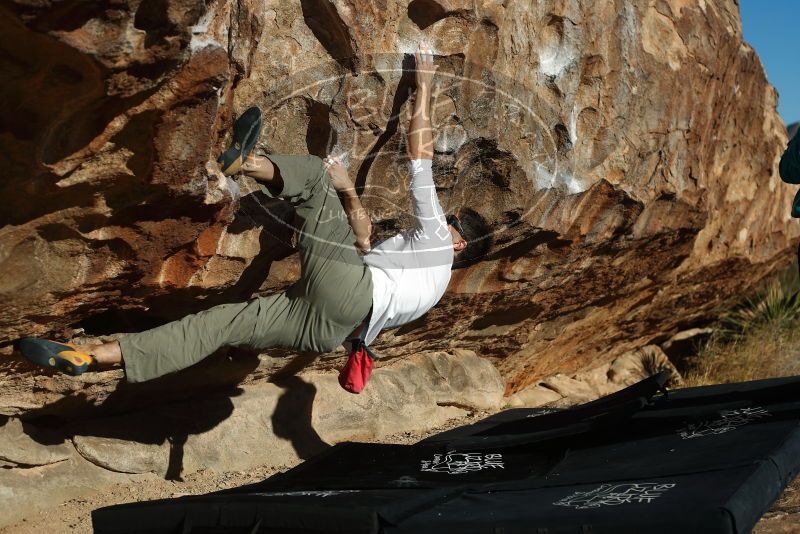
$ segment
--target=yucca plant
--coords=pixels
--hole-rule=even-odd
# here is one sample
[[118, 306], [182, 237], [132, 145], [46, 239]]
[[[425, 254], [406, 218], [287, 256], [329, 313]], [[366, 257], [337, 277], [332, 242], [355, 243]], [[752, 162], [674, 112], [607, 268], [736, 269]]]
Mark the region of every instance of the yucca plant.
[[736, 336], [756, 328], [771, 327], [779, 327], [800, 319], [800, 293], [796, 270], [785, 272], [766, 283], [765, 287], [754, 296], [746, 299], [738, 306], [722, 317], [722, 324], [726, 334]]
[[712, 336], [695, 357], [689, 359], [684, 373], [685, 383], [691, 386], [715, 383], [727, 383], [800, 374], [800, 280], [797, 275], [797, 263], [782, 273], [769, 279], [754, 295], [742, 301], [730, 311], [722, 313]]

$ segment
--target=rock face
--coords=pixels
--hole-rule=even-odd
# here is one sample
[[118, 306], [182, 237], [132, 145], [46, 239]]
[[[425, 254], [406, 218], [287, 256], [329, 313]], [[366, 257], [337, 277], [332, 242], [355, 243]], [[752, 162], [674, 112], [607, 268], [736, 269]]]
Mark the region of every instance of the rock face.
[[[79, 327], [93, 335], [141, 329], [220, 302], [247, 299], [253, 292], [277, 290], [296, 279], [299, 269], [290, 244], [290, 210], [255, 193], [252, 182], [225, 180], [214, 165], [233, 117], [253, 103], [263, 107], [267, 118], [260, 148], [284, 153], [344, 153], [373, 217], [387, 230], [401, 225], [406, 215], [404, 143], [411, 75], [404, 67], [417, 40], [428, 39], [438, 56], [435, 172], [441, 200], [450, 212], [467, 205], [481, 212], [494, 229], [492, 252], [481, 263], [456, 273], [444, 301], [423, 320], [384, 335], [375, 348], [392, 358], [422, 350], [472, 349], [498, 366], [510, 394], [558, 372], [576, 373], [693, 326], [724, 300], [737, 294], [786, 261], [797, 229], [789, 223], [790, 193], [775, 172], [787, 135], [775, 111], [776, 97], [753, 50], [743, 42], [736, 3], [720, 0], [595, 1], [399, 0], [265, 0], [125, 0], [90, 3], [11, 1], [0, 6], [4, 75], [0, 129], [2, 167], [0, 227], [0, 375], [8, 392], [40, 376], [10, 351], [13, 340], [24, 335], [70, 336]], [[71, 405], [56, 386], [37, 391], [63, 406]], [[23, 412], [38, 401], [4, 403], [2, 413]], [[332, 368], [331, 360], [320, 360], [311, 369]], [[112, 390], [117, 379], [97, 387]]]
[[661, 348], [654, 345], [650, 345], [626, 352], [611, 362], [592, 369], [585, 370], [573, 376], [557, 374], [547, 378], [539, 383], [531, 384], [507, 398], [507, 404], [512, 407], [532, 407], [546, 405], [553, 407], [566, 407], [588, 402], [630, 386], [646, 378], [663, 370], [669, 371], [670, 376], [666, 386], [670, 388], [682, 386], [682, 377]]

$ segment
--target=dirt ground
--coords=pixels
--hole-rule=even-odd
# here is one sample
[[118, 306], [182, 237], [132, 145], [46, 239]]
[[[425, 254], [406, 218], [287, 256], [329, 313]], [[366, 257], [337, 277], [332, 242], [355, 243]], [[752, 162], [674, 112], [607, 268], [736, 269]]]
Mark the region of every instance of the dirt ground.
[[800, 533], [800, 477], [798, 477], [787, 487], [783, 494], [773, 506], [770, 512], [768, 512], [756, 526], [754, 530], [754, 534], [795, 534]]
[[133, 484], [118, 484], [92, 495], [68, 501], [55, 508], [50, 509], [24, 519], [21, 523], [0, 530], [4, 534], [35, 534], [88, 533], [92, 532], [91, 511], [98, 508], [118, 504], [207, 493], [260, 481], [281, 470], [276, 468], [267, 468], [263, 467], [244, 472], [217, 473], [209, 470], [199, 471], [185, 477], [183, 481], [172, 481], [159, 479]]
[[[202, 470], [188, 475], [181, 481], [155, 479], [133, 484], [118, 484], [92, 495], [68, 501], [58, 507], [43, 511], [27, 518], [17, 524], [0, 530], [1, 534], [35, 534], [92, 533], [91, 510], [116, 504], [202, 494], [244, 485], [261, 481], [276, 473], [290, 469], [292, 465], [277, 467], [262, 467], [240, 472], [218, 473], [212, 470]], [[388, 437], [384, 442], [389, 443], [414, 443], [431, 435], [459, 426], [472, 423], [489, 415], [484, 412], [475, 412], [465, 417], [451, 420], [444, 426], [422, 433], [414, 433], [406, 432]]]

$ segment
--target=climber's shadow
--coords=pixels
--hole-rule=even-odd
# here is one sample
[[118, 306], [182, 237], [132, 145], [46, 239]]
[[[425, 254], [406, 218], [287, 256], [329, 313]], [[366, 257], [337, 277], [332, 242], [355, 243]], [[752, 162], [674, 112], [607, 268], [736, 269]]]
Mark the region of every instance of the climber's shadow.
[[232, 223], [226, 227], [226, 233], [235, 235], [243, 233], [257, 227], [262, 228], [259, 237], [259, 253], [253, 257], [236, 282], [221, 294], [222, 301], [245, 300], [255, 293], [266, 280], [273, 262], [283, 260], [295, 252], [291, 245], [294, 228], [294, 208], [284, 200], [270, 198], [258, 191], [243, 196], [240, 200], [237, 214]]
[[404, 103], [408, 100], [415, 83], [414, 59], [413, 55], [405, 54], [402, 61], [402, 73], [397, 85], [394, 95], [389, 119], [383, 131], [362, 162], [356, 174], [355, 187], [357, 192], [360, 196], [364, 190], [369, 172], [374, 162], [380, 155], [383, 149], [393, 136], [397, 133], [401, 117], [400, 112]]
[[285, 390], [279, 398], [271, 418], [273, 431], [276, 436], [290, 441], [298, 456], [302, 459], [306, 459], [317, 454], [330, 447], [319, 435], [313, 427], [312, 420], [313, 404], [317, 391], [314, 385], [304, 381], [296, 375], [285, 375], [272, 381]]
[[[233, 414], [232, 398], [242, 394], [242, 389], [236, 386], [259, 365], [257, 354], [237, 349], [229, 349], [214, 355], [186, 370], [142, 383], [128, 383], [122, 380], [103, 402], [95, 404], [83, 393], [61, 398], [40, 408], [26, 412], [23, 417], [23, 430], [32, 439], [45, 445], [51, 445], [65, 440], [67, 436], [88, 436], [158, 446], [169, 446], [168, 454], [154, 453], [154, 463], [148, 467], [168, 479], [179, 480], [183, 469], [184, 449], [190, 435], [207, 433]], [[115, 470], [128, 471], [123, 458], [119, 463], [108, 467]], [[233, 353], [234, 357], [221, 366], [219, 360]], [[98, 450], [115, 444], [97, 442]], [[234, 385], [220, 386], [220, 374], [224, 374], [224, 383]], [[81, 455], [90, 456], [97, 452], [82, 450]], [[120, 452], [124, 453], [126, 444], [121, 444]]]
[[[69, 436], [102, 438], [121, 441], [121, 444], [97, 442], [82, 450], [80, 440], [75, 440], [82, 455], [89, 458], [94, 455], [102, 462], [100, 456], [116, 458], [108, 468], [123, 471], [135, 471], [139, 465], [127, 464], [124, 457], [128, 444], [142, 444], [168, 448], [168, 453], [161, 451], [153, 453], [148, 469], [173, 480], [181, 480], [186, 445], [190, 436], [208, 433], [233, 414], [233, 399], [244, 391], [237, 385], [259, 366], [258, 353], [229, 347], [183, 371], [141, 383], [118, 382], [115, 389], [100, 403], [95, 403], [84, 393], [68, 396], [25, 413], [23, 417], [23, 431], [32, 439], [44, 445], [63, 443]], [[296, 375], [320, 356], [315, 353], [302, 353], [291, 358], [284, 367], [275, 372], [271, 382], [283, 389], [271, 417], [273, 434], [290, 442], [300, 459], [306, 459], [330, 447], [312, 426], [312, 411], [317, 388]], [[119, 453], [112, 448], [119, 447]]]
[[[255, 228], [262, 228], [258, 238], [258, 251], [243, 270], [234, 283], [217, 291], [197, 286], [174, 288], [167, 293], [154, 296], [142, 295], [142, 309], [128, 309], [122, 310], [114, 308], [90, 315], [74, 325], [92, 336], [102, 336], [125, 332], [139, 332], [153, 328], [220, 304], [246, 301], [256, 294], [267, 279], [273, 263], [284, 259], [296, 252], [291, 246], [293, 230], [294, 209], [289, 204], [279, 200], [270, 199], [261, 193], [251, 193], [241, 198], [236, 218], [225, 228], [229, 236], [241, 235]], [[9, 361], [28, 369], [32, 368], [19, 356]], [[0, 362], [0, 367], [11, 367], [10, 362]], [[134, 288], [130, 296], [138, 297]]]
[[[99, 403], [81, 391], [22, 414], [23, 431], [32, 439], [44, 445], [62, 443], [70, 436], [89, 436], [169, 448], [166, 461], [162, 451], [155, 454], [160, 460], [149, 468], [169, 479], [179, 479], [183, 468], [185, 448], [190, 436], [209, 432], [232, 415], [234, 409], [232, 398], [242, 393], [238, 385], [260, 365], [258, 353], [236, 348], [225, 348], [184, 371], [136, 384], [119, 381], [112, 392]], [[160, 316], [151, 313], [112, 310], [89, 317], [77, 325], [93, 335], [107, 335], [121, 331], [142, 331], [178, 318], [175, 314], [200, 311], [216, 304], [246, 300], [266, 281], [272, 261], [283, 259], [294, 252], [290, 245], [293, 229], [294, 209], [286, 202], [269, 199], [256, 191], [241, 198], [236, 217], [226, 229], [227, 234], [240, 234], [259, 226], [264, 227], [259, 236], [259, 251], [234, 284], [215, 294], [208, 295], [205, 289], [189, 287], [145, 300], [151, 310], [171, 310]], [[317, 389], [293, 375], [310, 363], [317, 355], [301, 355], [291, 359], [275, 376], [274, 382], [285, 390], [278, 400], [273, 420], [275, 434], [290, 441], [302, 459], [328, 447], [311, 426], [311, 407]], [[99, 448], [119, 446], [123, 455], [126, 443], [119, 444], [98, 443]], [[111, 469], [126, 470], [124, 459]], [[91, 451], [81, 450], [84, 456], [95, 454]]]

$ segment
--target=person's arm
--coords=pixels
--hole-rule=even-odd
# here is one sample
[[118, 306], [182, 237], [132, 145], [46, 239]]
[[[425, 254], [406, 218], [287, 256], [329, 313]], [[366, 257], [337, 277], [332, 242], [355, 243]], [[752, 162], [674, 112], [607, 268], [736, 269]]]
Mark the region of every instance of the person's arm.
[[349, 223], [356, 237], [355, 246], [362, 255], [371, 251], [370, 238], [372, 231], [372, 224], [368, 213], [361, 203], [354, 186], [348, 174], [347, 169], [341, 162], [339, 158], [329, 156], [325, 158], [324, 163], [334, 189], [340, 194], [340, 198]]
[[361, 254], [367, 254], [371, 248], [370, 238], [372, 231], [372, 227], [371, 220], [367, 211], [361, 203], [354, 186], [344, 191], [340, 191], [343, 196], [343, 206], [349, 222], [354, 232], [356, 239], [355, 246]]
[[421, 43], [415, 55], [416, 65], [415, 71], [416, 91], [413, 111], [409, 127], [408, 140], [408, 153], [410, 160], [411, 183], [410, 187], [412, 206], [418, 229], [418, 237], [424, 236], [430, 240], [435, 240], [430, 245], [437, 246], [436, 242], [447, 242], [450, 238], [444, 214], [439, 202], [432, 174], [433, 145], [430, 104], [432, 83], [436, 69], [433, 59], [433, 53], [428, 45]]
[[420, 159], [431, 160], [433, 155], [433, 146], [430, 107], [431, 87], [436, 68], [433, 61], [433, 53], [428, 45], [421, 43], [415, 55], [416, 64], [415, 69], [416, 91], [413, 110], [408, 135], [408, 149], [410, 160], [416, 160]]

